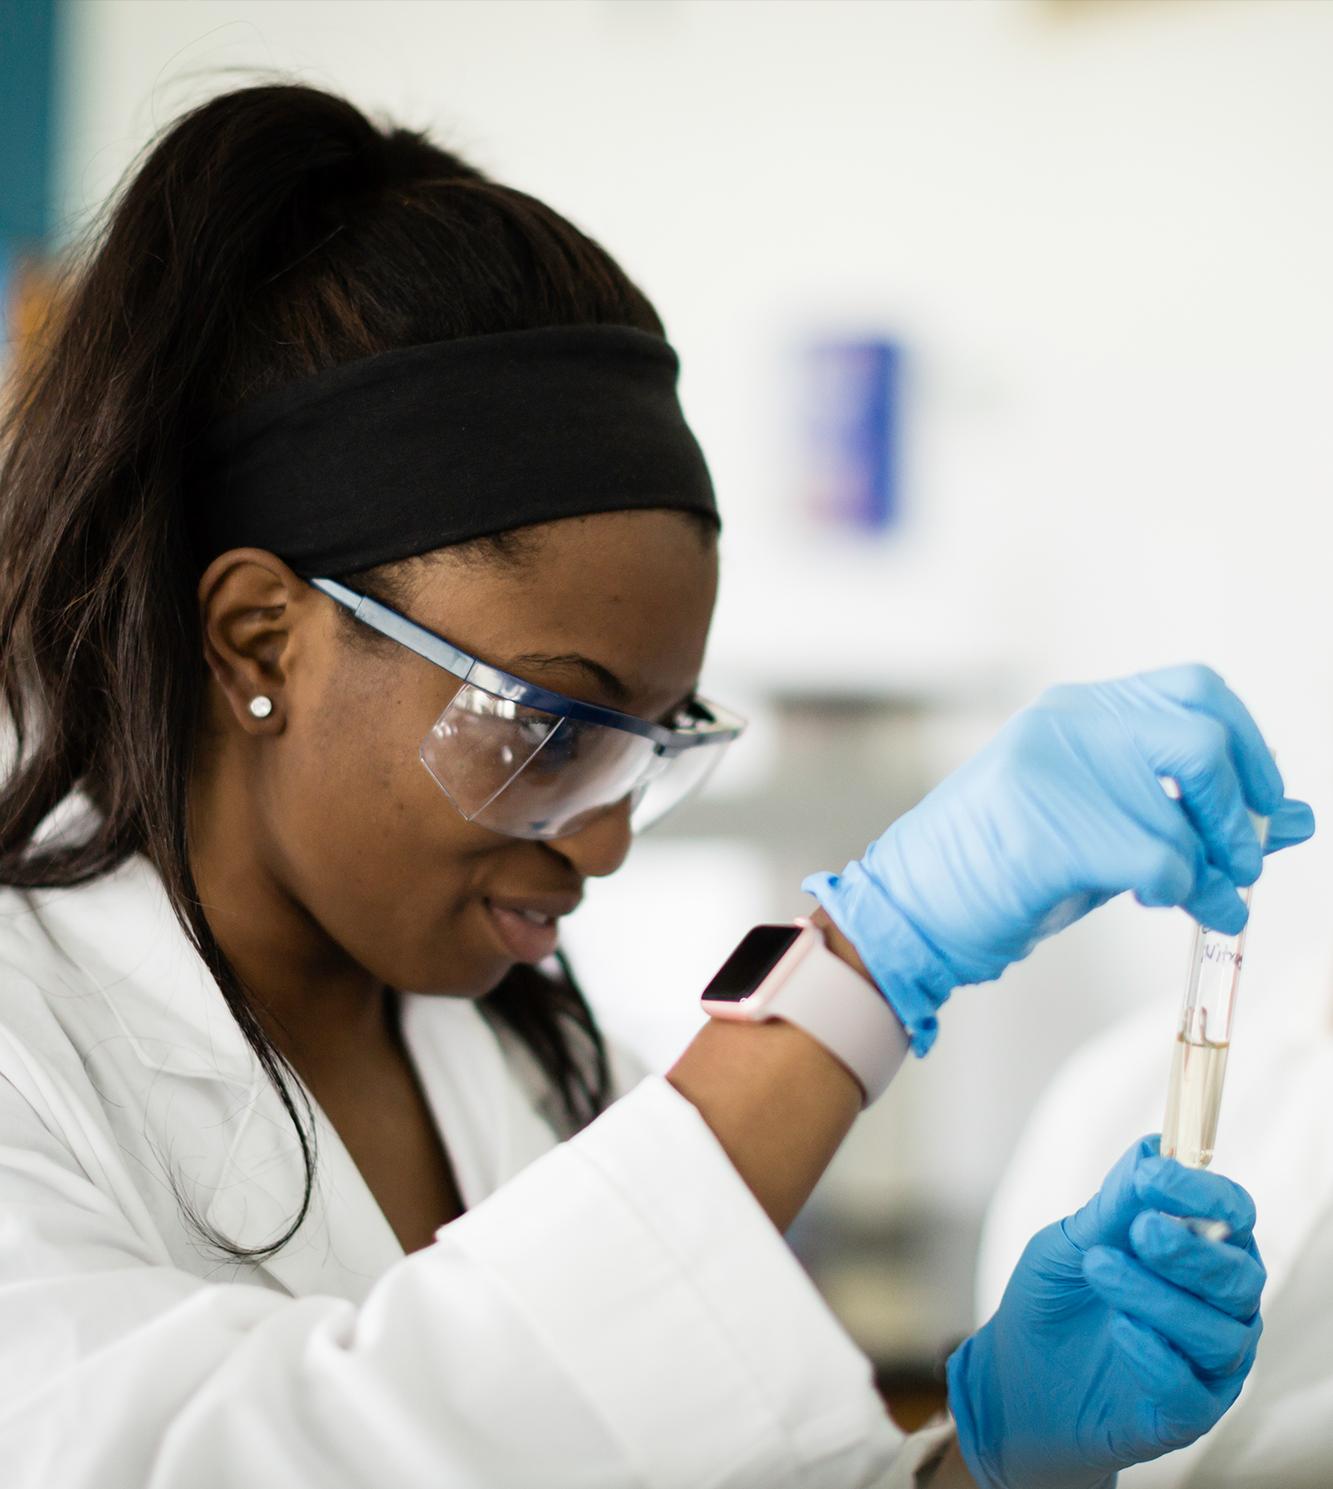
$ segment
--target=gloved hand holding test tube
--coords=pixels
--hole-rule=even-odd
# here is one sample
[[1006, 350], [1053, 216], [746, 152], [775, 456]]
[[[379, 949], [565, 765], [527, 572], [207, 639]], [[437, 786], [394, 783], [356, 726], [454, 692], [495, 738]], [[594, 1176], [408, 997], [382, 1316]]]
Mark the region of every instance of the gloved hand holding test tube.
[[[1128, 889], [1143, 905], [1181, 906], [1201, 924], [1237, 933], [1247, 915], [1242, 883], [1258, 875], [1261, 857], [1246, 810], [1269, 817], [1268, 853], [1306, 841], [1315, 829], [1309, 804], [1285, 795], [1285, 786], [1253, 718], [1216, 673], [1188, 665], [1101, 683], [1058, 685], [1011, 719], [990, 744], [900, 817], [839, 874], [814, 874], [804, 882], [858, 953], [920, 1054], [938, 1035], [940, 1010], [955, 989], [996, 979], [1036, 944]], [[1254, 1207], [1244, 1189], [1219, 1175], [1160, 1158], [1156, 1134], [1133, 1145], [1084, 1209], [1047, 1227], [1029, 1242], [993, 1317], [948, 1358], [949, 1399], [961, 1453], [976, 1483], [992, 1489], [1105, 1489], [1119, 1469], [1181, 1448], [1213, 1427], [1240, 1392], [1257, 1348], [1264, 1271], [1252, 1238]], [[1228, 1238], [1219, 1245], [1199, 1225], [1167, 1220], [1182, 1214]]]
[[[1236, 935], [1228, 935], [1197, 924], [1172, 1063], [1160, 1152], [1189, 1167], [1206, 1168], [1213, 1156], [1248, 923]], [[1225, 1241], [1230, 1233], [1224, 1222], [1182, 1218], [1182, 1223], [1211, 1240]], [[1268, 819], [1250, 812], [1261, 852], [1267, 844]], [[1238, 891], [1248, 909], [1253, 885]]]

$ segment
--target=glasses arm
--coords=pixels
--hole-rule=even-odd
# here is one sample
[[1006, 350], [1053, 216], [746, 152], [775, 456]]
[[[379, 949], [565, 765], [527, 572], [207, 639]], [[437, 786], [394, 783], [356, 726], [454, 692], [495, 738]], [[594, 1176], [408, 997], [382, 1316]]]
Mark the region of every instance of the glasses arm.
[[314, 577], [309, 583], [349, 610], [355, 619], [401, 644], [465, 682], [477, 660], [390, 608], [331, 579]]
[[[522, 705], [559, 714], [564, 717], [624, 730], [647, 738], [672, 753], [700, 745], [729, 742], [743, 730], [746, 721], [729, 714], [717, 719], [718, 729], [706, 732], [679, 731], [546, 690], [484, 663], [387, 606], [330, 578], [311, 578], [306, 581], [352, 613], [355, 618], [464, 681]], [[696, 704], [720, 716], [725, 712], [698, 699]]]

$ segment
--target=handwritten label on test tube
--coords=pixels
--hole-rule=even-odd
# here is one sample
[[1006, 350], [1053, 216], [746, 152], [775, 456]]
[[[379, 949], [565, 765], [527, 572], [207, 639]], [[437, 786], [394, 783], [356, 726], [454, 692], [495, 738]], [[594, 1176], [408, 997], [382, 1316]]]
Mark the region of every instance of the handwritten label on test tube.
[[[1198, 925], [1196, 929], [1188, 979], [1175, 1043], [1160, 1152], [1192, 1168], [1208, 1167], [1213, 1155], [1244, 951], [1247, 923], [1237, 935], [1231, 936]], [[1266, 843], [1268, 820], [1250, 813], [1262, 851]], [[1246, 906], [1250, 905], [1251, 886], [1238, 891]]]

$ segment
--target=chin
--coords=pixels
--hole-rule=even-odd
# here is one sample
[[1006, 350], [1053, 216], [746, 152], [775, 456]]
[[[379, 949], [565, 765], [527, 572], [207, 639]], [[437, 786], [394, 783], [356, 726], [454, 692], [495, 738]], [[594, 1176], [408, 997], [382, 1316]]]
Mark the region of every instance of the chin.
[[496, 989], [517, 963], [499, 958], [493, 958], [472, 968], [461, 968], [455, 961], [443, 975], [437, 970], [417, 980], [390, 981], [390, 985], [427, 996], [449, 996], [479, 1000]]

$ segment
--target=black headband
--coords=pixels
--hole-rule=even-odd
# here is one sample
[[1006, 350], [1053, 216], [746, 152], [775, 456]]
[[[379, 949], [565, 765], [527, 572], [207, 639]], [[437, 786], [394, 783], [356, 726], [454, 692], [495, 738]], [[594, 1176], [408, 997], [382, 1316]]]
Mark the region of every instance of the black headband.
[[268, 548], [306, 576], [336, 575], [491, 534], [562, 517], [626, 509], [669, 508], [698, 512], [718, 523], [713, 489], [701, 450], [684, 419], [676, 393], [678, 356], [665, 340], [629, 326], [589, 325], [505, 332], [407, 347], [345, 364], [260, 397], [214, 425], [196, 448], [188, 468], [188, 498], [195, 555], [201, 565], [232, 546]]

